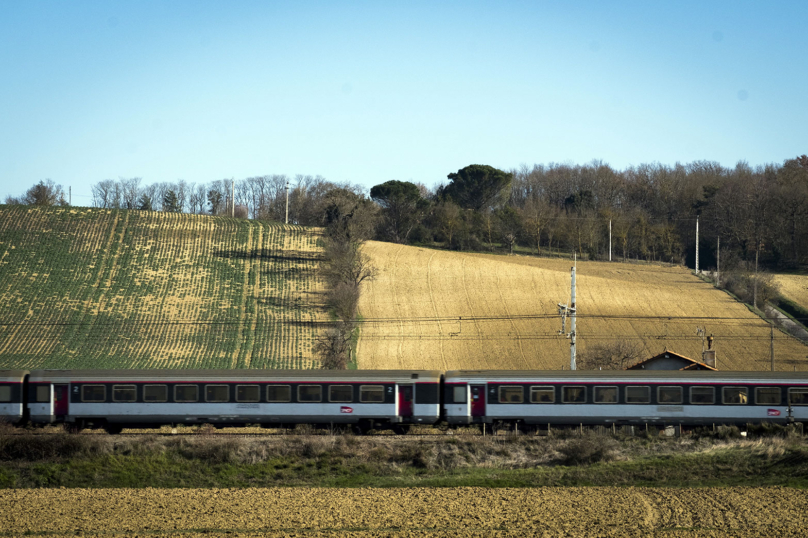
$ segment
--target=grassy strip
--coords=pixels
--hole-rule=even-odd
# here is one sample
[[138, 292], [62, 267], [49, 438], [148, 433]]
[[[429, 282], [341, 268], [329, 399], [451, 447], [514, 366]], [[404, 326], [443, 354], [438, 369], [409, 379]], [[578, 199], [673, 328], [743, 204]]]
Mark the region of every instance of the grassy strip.
[[281, 439], [168, 438], [164, 437], [121, 438], [99, 436], [61, 436], [40, 436], [24, 442], [17, 438], [0, 439], [0, 488], [77, 487], [169, 488], [314, 486], [321, 487], [437, 487], [646, 486], [688, 487], [725, 486], [769, 486], [808, 487], [808, 443], [802, 438], [765, 438], [757, 440], [683, 439], [617, 439], [610, 436], [588, 435], [557, 439], [515, 437], [502, 439], [482, 438], [435, 440], [403, 440], [341, 436], [303, 436]]
[[808, 320], [808, 310], [797, 303], [789, 299], [781, 297], [778, 301], [777, 307], [793, 320], [804, 325], [805, 325]]

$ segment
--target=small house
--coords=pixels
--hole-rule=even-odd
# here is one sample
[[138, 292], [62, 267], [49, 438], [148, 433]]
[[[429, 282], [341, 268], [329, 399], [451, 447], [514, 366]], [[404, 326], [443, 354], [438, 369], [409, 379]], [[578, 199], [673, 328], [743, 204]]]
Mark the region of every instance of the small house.
[[706, 350], [703, 356], [704, 363], [671, 351], [666, 350], [657, 355], [626, 368], [628, 370], [636, 370], [640, 369], [651, 370], [698, 370], [717, 371], [715, 364], [715, 350]]

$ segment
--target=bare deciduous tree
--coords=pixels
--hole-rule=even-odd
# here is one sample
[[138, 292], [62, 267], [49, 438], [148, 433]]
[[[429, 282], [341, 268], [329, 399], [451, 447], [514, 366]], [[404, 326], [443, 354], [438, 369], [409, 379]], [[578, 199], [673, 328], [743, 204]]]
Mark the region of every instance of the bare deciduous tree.
[[334, 327], [327, 330], [315, 339], [314, 351], [320, 358], [322, 369], [346, 369], [350, 359], [350, 345], [354, 329], [353, 325], [340, 322]]
[[207, 191], [205, 184], [197, 184], [191, 192], [189, 196], [189, 211], [193, 214], [202, 214], [205, 210]]
[[641, 344], [634, 342], [623, 340], [612, 341], [614, 342], [600, 343], [596, 343], [585, 348], [582, 352], [578, 354], [577, 363], [578, 368], [584, 370], [622, 370], [634, 364], [644, 357], [645, 349]]
[[137, 177], [133, 178], [119, 178], [118, 182], [121, 196], [121, 207], [127, 209], [136, 209], [138, 206], [138, 201], [140, 193], [139, 186], [142, 178]]

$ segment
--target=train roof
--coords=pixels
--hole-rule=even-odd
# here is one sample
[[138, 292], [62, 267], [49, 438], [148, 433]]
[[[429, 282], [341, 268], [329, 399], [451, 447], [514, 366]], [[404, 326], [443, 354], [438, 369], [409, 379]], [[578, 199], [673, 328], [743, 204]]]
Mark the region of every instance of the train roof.
[[0, 370], [0, 382], [11, 382], [22, 383], [25, 377], [25, 376], [29, 374], [29, 370]]
[[533, 370], [457, 370], [445, 372], [445, 377], [448, 383], [456, 380], [517, 382], [521, 381], [530, 382], [538, 381], [615, 382], [621, 381], [632, 382], [646, 381], [675, 382], [710, 382], [717, 383], [726, 382], [749, 383], [762, 381], [801, 382], [808, 382], [808, 372], [766, 372], [744, 371], [690, 371], [668, 370], [587, 370], [567, 371], [551, 370], [547, 371]]
[[107, 370], [36, 370], [31, 372], [30, 377], [31, 382], [45, 381], [62, 382], [93, 381], [160, 381], [164, 382], [173, 381], [226, 382], [289, 381], [330, 382], [337, 381], [348, 382], [352, 381], [399, 382], [421, 382], [425, 381], [438, 382], [443, 372], [435, 370], [430, 371], [396, 370], [154, 370], [135, 370], [109, 369]]

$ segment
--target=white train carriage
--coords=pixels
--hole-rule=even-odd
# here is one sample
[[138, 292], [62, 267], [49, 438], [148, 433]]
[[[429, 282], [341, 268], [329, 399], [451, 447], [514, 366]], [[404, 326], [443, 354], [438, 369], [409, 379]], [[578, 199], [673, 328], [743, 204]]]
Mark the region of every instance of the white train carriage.
[[216, 425], [270, 424], [353, 424], [362, 429], [383, 426], [404, 430], [409, 424], [435, 424], [440, 418], [439, 390], [442, 372], [436, 371], [216, 370], [101, 370], [51, 371], [32, 371], [29, 382], [31, 420], [36, 423], [67, 422], [79, 427], [90, 423], [116, 430], [126, 426], [153, 426], [167, 424], [197, 424], [208, 423]]
[[25, 410], [24, 386], [26, 378], [29, 372], [26, 370], [0, 370], [0, 422], [4, 422], [14, 424], [18, 423], [25, 418], [26, 408]]
[[444, 395], [446, 420], [450, 424], [497, 423], [534, 425], [595, 424], [650, 424], [677, 425], [738, 424], [766, 422], [785, 423], [789, 421], [808, 422], [808, 373], [637, 371], [452, 371], [446, 373]]

